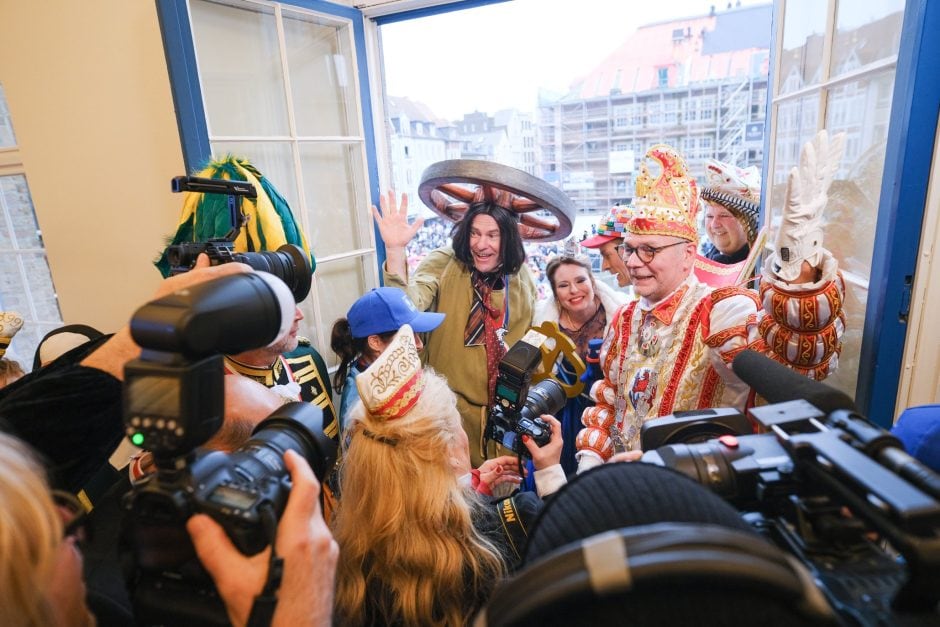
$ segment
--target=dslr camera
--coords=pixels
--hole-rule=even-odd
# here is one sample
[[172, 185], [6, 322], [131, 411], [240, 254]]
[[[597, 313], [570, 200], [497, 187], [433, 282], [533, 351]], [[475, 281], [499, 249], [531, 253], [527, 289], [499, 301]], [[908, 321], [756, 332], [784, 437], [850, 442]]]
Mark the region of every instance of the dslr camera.
[[285, 244], [273, 252], [252, 252], [240, 253], [235, 251], [234, 242], [240, 230], [247, 220], [247, 216], [241, 211], [238, 202], [241, 197], [258, 198], [254, 185], [245, 181], [182, 176], [172, 178], [171, 184], [173, 193], [188, 192], [222, 194], [227, 196], [231, 228], [224, 237], [211, 239], [205, 242], [187, 242], [167, 247], [166, 253], [171, 275], [187, 272], [193, 267], [199, 254], [206, 253], [212, 266], [235, 261], [247, 264], [255, 270], [270, 273], [281, 279], [290, 289], [296, 303], [306, 299], [311, 286], [312, 268], [309, 258], [301, 248], [292, 244]]
[[532, 328], [508, 350], [498, 365], [494, 404], [489, 411], [485, 436], [523, 458], [531, 457], [521, 438], [527, 434], [541, 447], [548, 443], [551, 437], [551, 427], [539, 418], [543, 414], [555, 414], [563, 408], [566, 401], [566, 394], [560, 383], [550, 377], [531, 385], [532, 377], [542, 360], [541, 349], [547, 337]]
[[125, 515], [121, 544], [137, 624], [228, 625], [226, 612], [212, 582], [198, 561], [184, 524], [193, 513], [205, 513], [218, 522], [241, 552], [252, 555], [271, 545], [292, 484], [282, 458], [289, 448], [304, 456], [321, 482], [335, 463], [336, 445], [323, 431], [322, 409], [307, 403], [288, 403], [257, 424], [249, 441], [230, 454], [201, 447], [222, 427], [224, 408], [223, 356], [275, 343], [290, 329], [295, 305], [290, 291], [280, 279], [266, 273], [247, 273], [223, 277], [190, 287], [144, 305], [133, 316], [130, 326], [133, 338], [143, 349], [141, 357], [125, 367], [124, 408], [126, 433], [131, 442], [153, 453], [157, 471], [137, 483], [124, 499]]
[[[746, 351], [734, 360], [734, 371], [772, 404], [751, 409], [749, 413], [758, 430], [752, 435], [747, 427], [739, 436], [727, 432], [730, 424], [739, 418], [734, 411], [707, 410], [678, 421], [669, 436], [668, 426], [655, 424], [641, 431], [643, 461], [672, 468], [703, 484], [731, 503], [754, 528], [804, 564], [844, 625], [938, 624], [940, 609], [940, 477], [907, 454], [896, 438], [858, 414], [851, 399], [834, 389], [801, 376], [759, 354]], [[702, 434], [712, 431], [714, 439], [701, 440]], [[813, 399], [786, 399], [793, 393]]]

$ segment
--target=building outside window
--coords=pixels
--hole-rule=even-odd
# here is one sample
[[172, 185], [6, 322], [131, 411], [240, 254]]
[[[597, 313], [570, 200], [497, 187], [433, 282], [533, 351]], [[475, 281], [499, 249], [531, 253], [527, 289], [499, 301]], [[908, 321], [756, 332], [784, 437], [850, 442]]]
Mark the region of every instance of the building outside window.
[[27, 371], [31, 370], [36, 347], [46, 333], [61, 326], [63, 322], [54, 285], [22, 160], [16, 140], [14, 125], [6, 103], [2, 83], [0, 83], [0, 311], [18, 313], [24, 320], [23, 326], [14, 338], [6, 354], [6, 358], [15, 359]]
[[773, 89], [769, 167], [770, 175], [766, 181], [768, 218], [773, 226], [779, 221], [788, 171], [798, 162], [800, 147], [820, 129], [847, 132], [845, 152], [831, 189], [826, 215], [825, 244], [835, 255], [847, 281], [845, 334], [838, 372], [827, 381], [854, 397], [872, 263], [873, 247], [886, 149], [886, 126], [889, 115], [905, 4], [903, 0], [876, 0], [830, 3], [807, 0], [787, 0], [778, 4], [782, 22], [782, 41]]

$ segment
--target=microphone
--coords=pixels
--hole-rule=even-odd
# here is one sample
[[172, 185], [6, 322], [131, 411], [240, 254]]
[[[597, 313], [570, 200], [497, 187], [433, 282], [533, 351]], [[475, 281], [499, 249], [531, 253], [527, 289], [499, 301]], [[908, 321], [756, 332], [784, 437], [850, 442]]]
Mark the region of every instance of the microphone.
[[779, 403], [802, 399], [807, 401], [827, 415], [826, 421], [832, 426], [840, 429], [852, 436], [855, 446], [900, 476], [910, 481], [934, 497], [940, 499], [940, 477], [905, 451], [901, 442], [888, 432], [872, 424], [860, 414], [853, 400], [839, 390], [804, 376], [758, 352], [746, 349], [736, 356], [731, 364], [733, 372], [770, 403]]
[[837, 410], [847, 410], [858, 414], [854, 401], [841, 391], [802, 375], [787, 367], [753, 350], [745, 350], [736, 356], [732, 363], [732, 370], [736, 375], [770, 403], [779, 403], [797, 400], [806, 400], [827, 415]]

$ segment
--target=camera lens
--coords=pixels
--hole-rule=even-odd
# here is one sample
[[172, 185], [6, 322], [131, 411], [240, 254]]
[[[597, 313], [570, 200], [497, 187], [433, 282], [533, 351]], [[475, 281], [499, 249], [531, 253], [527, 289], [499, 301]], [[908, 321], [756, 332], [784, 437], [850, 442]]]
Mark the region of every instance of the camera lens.
[[283, 464], [283, 455], [288, 450], [295, 450], [307, 460], [318, 479], [322, 482], [333, 466], [336, 456], [336, 443], [323, 431], [323, 414], [320, 408], [305, 402], [293, 402], [285, 405], [266, 418], [256, 427], [250, 440], [230, 457], [232, 462], [246, 479], [259, 480], [267, 476], [288, 474]]
[[239, 253], [232, 256], [235, 261], [245, 263], [258, 271], [263, 271], [275, 275], [287, 284], [298, 303], [305, 299], [309, 292], [311, 284], [312, 268], [309, 258], [300, 247], [290, 244], [285, 244], [273, 252]]
[[555, 414], [564, 407], [566, 400], [566, 395], [561, 385], [553, 379], [546, 379], [531, 386], [528, 392], [525, 404], [520, 413], [525, 418], [535, 418], [543, 414]]

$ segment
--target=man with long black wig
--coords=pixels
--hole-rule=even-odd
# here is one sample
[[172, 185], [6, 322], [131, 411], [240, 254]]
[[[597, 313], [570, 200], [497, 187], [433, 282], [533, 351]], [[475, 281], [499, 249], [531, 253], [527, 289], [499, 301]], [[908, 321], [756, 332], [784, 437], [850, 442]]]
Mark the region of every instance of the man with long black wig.
[[412, 273], [408, 272], [406, 246], [424, 222], [420, 219], [409, 225], [407, 214], [407, 196], [403, 195], [400, 208], [392, 191], [380, 199], [381, 212], [373, 206], [373, 212], [386, 247], [386, 264], [383, 270], [385, 285], [404, 289], [418, 309], [447, 313], [443, 323], [429, 334], [424, 357], [427, 363], [446, 378], [451, 389], [456, 393], [458, 407], [470, 444], [473, 467], [479, 466], [486, 457], [484, 429], [488, 407], [492, 404], [498, 363], [508, 347], [520, 339], [531, 324], [537, 295], [535, 280], [525, 262], [525, 255], [516, 214], [492, 201], [472, 203], [463, 217], [452, 229], [452, 246], [432, 250]]

